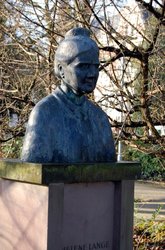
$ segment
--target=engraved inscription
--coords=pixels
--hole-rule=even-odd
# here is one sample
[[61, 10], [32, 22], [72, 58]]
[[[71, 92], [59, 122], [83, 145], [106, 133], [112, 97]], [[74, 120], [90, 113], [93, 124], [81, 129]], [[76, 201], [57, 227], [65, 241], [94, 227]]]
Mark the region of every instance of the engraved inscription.
[[62, 248], [64, 249], [61, 250], [88, 250], [107, 249], [110, 247], [110, 242], [108, 241], [97, 241], [99, 242], [85, 244], [77, 245], [66, 246]]

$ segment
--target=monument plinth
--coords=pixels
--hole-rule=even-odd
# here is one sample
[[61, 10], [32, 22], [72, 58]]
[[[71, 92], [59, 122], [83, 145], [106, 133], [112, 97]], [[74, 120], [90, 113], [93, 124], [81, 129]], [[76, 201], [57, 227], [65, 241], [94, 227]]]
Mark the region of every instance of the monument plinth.
[[44, 250], [93, 250], [97, 249], [106, 250], [132, 250], [133, 214], [134, 184], [134, 179], [138, 178], [140, 174], [140, 167], [139, 163], [131, 162], [84, 164], [73, 164], [69, 165], [55, 164], [39, 164], [27, 163], [15, 160], [0, 160], [0, 209], [1, 213], [0, 224], [0, 244], [1, 248], [6, 250], [15, 249], [27, 250], [31, 249]]

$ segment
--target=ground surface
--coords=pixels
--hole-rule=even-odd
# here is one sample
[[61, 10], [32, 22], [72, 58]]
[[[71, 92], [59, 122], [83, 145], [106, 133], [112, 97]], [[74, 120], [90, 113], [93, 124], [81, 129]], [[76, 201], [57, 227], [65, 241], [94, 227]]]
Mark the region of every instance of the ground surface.
[[157, 210], [159, 210], [158, 215], [157, 213], [156, 220], [158, 220], [165, 221], [165, 183], [161, 183], [147, 182], [146, 182], [139, 181], [135, 182], [135, 218], [139, 218], [150, 219], [156, 211]]

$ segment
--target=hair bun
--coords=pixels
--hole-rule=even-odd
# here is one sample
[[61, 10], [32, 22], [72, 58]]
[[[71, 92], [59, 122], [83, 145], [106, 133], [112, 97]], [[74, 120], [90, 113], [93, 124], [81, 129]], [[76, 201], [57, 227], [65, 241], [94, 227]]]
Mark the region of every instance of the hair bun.
[[68, 31], [65, 35], [65, 39], [69, 38], [70, 37], [79, 36], [90, 37], [90, 31], [88, 29], [79, 27], [80, 28], [74, 28]]

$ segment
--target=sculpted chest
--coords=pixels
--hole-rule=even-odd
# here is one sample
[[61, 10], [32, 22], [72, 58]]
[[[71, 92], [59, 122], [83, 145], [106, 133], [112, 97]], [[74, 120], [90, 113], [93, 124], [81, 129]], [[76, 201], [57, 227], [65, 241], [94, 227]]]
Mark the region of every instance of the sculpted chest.
[[[98, 157], [99, 151], [102, 151], [103, 143], [101, 137], [99, 122], [98, 120], [93, 121], [93, 117], [88, 117], [85, 112], [75, 112], [74, 114], [69, 110], [64, 109], [63, 111], [52, 119], [49, 132], [49, 137], [51, 141], [50, 145], [53, 152], [53, 161], [59, 162], [63, 161], [67, 162], [94, 161]], [[58, 116], [58, 121], [57, 119]]]
[[98, 108], [85, 99], [82, 105], [76, 105], [70, 102], [61, 92], [60, 95], [55, 96], [51, 95], [39, 103], [34, 109], [30, 117], [22, 153], [22, 158], [24, 161], [35, 162], [48, 162], [63, 163], [68, 162], [72, 163], [79, 162], [103, 162], [112, 160], [114, 157], [114, 145], [112, 141], [112, 135], [108, 120], [106, 118], [104, 113]]

